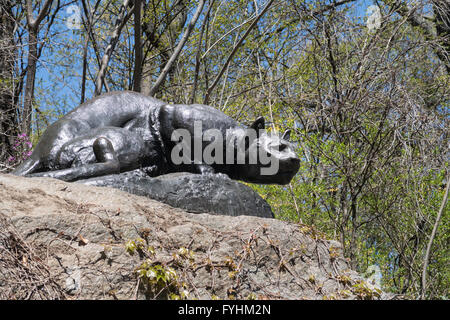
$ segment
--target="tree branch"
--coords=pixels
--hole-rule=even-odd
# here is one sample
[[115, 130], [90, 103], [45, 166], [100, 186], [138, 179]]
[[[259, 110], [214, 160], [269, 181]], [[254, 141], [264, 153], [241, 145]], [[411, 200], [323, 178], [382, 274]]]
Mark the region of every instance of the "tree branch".
[[31, 28], [35, 29], [40, 23], [47, 13], [48, 10], [53, 1], [54, 0], [46, 0], [36, 19], [33, 18], [33, 11], [32, 0], [27, 0], [27, 22], [30, 27]]
[[124, 0], [119, 12], [115, 25], [114, 30], [109, 43], [102, 58], [100, 68], [97, 76], [96, 81], [95, 95], [100, 95], [105, 76], [106, 76], [106, 71], [109, 61], [117, 43], [122, 29], [128, 20], [131, 16], [132, 10], [126, 15], [126, 11], [129, 4], [131, 0]]
[[[439, 14], [441, 12], [435, 12], [435, 18], [431, 20], [421, 16], [415, 14], [416, 7], [410, 10], [402, 0], [391, 3], [384, 1], [388, 4], [402, 17], [406, 18], [411, 26], [420, 28], [424, 33], [425, 40], [432, 42], [437, 40], [441, 44], [442, 48], [433, 45], [432, 49], [440, 60], [444, 65], [448, 73], [450, 74], [450, 61], [448, 55], [450, 55], [450, 46], [448, 43], [449, 39], [444, 39], [449, 37], [449, 31], [441, 28], [443, 15]], [[442, 8], [439, 7], [439, 1], [433, 1], [433, 8], [435, 11], [444, 10], [444, 15], [449, 14], [448, 12], [450, 7], [448, 4], [444, 7], [445, 3], [442, 1]], [[436, 32], [434, 29], [430, 23], [433, 23], [436, 28]], [[436, 19], [438, 17], [441, 19]]]
[[184, 33], [181, 40], [176, 47], [172, 55], [166, 64], [164, 68], [153, 86], [150, 90], [149, 95], [152, 96], [157, 92], [160, 86], [164, 81], [171, 67], [178, 57], [180, 53], [191, 33], [197, 21], [204, 6], [205, 2], [204, 0], [201, 0], [195, 12]]
[[244, 35], [242, 37], [239, 41], [234, 47], [232, 51], [228, 57], [225, 63], [222, 67], [222, 68], [212, 84], [207, 90], [204, 102], [206, 105], [209, 101], [209, 98], [212, 92], [220, 80], [220, 79], [227, 68], [233, 57], [246, 38], [250, 33], [251, 31], [257, 24], [260, 19], [266, 12], [270, 7], [274, 1], [275, 0], [270, 0], [263, 10], [259, 14], [248, 28]]
[[134, 9], [134, 20], [135, 18], [134, 25], [134, 46], [135, 56], [133, 76], [133, 91], [141, 92], [142, 68], [142, 63], [143, 59], [142, 57], [143, 53], [142, 44], [141, 16], [142, 4], [142, 0], [135, 0]]
[[425, 256], [424, 259], [424, 263], [422, 273], [422, 280], [421, 299], [424, 299], [427, 283], [427, 271], [428, 263], [430, 255], [431, 247], [436, 234], [440, 219], [445, 208], [447, 202], [450, 184], [450, 176], [448, 176], [447, 179], [447, 183], [445, 192], [439, 211], [428, 243]]

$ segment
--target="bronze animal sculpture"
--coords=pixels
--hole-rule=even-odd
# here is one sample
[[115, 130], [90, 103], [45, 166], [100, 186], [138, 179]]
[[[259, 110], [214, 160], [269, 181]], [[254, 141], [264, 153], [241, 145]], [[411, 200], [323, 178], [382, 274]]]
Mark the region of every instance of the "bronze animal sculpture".
[[[247, 129], [220, 111], [209, 106], [196, 104], [192, 105], [170, 104], [135, 92], [125, 91], [104, 94], [84, 103], [49, 126], [34, 149], [29, 159], [25, 160], [13, 173], [17, 175], [50, 177], [68, 181], [73, 181], [140, 169], [150, 176], [183, 171], [204, 174], [225, 174], [230, 178], [253, 183], [272, 184], [288, 184], [299, 169], [299, 161], [289, 140], [289, 130], [281, 138], [259, 133], [251, 140], [247, 139], [245, 146], [245, 153], [252, 148], [257, 148], [279, 161], [279, 170], [274, 174], [268, 175], [261, 174], [260, 169], [267, 165], [259, 163], [226, 163], [222, 161], [210, 164], [199, 162], [194, 159], [189, 163], [174, 164], [170, 156], [177, 142], [172, 139], [174, 131], [183, 130], [195, 135], [195, 123], [200, 121], [205, 129], [215, 128], [225, 135], [225, 131], [235, 137], [244, 137], [250, 128], [260, 132], [264, 127], [264, 118], [260, 117]], [[202, 151], [208, 143], [202, 142]]]

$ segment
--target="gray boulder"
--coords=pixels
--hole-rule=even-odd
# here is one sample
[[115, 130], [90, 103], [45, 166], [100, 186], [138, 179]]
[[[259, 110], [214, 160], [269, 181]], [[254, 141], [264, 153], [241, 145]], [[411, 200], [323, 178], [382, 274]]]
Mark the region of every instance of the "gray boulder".
[[94, 186], [102, 186], [113, 187], [133, 194], [147, 197], [193, 213], [205, 213], [227, 215], [232, 216], [245, 215], [269, 218], [274, 218], [272, 210], [265, 200], [249, 187], [241, 183], [230, 179], [223, 174], [205, 175], [186, 173], [173, 173], [159, 176], [152, 178], [142, 173], [138, 170], [114, 175], [110, 175], [83, 180], [77, 182]]
[[372, 299], [388, 297], [383, 293], [379, 293], [354, 271], [350, 270], [348, 261], [343, 257], [341, 243], [320, 237], [320, 233], [305, 225], [259, 217], [214, 215], [202, 213], [193, 214], [157, 201], [112, 188], [90, 186], [47, 178], [29, 178], [0, 174], [0, 299], [159, 299], [176, 298], [199, 299]]

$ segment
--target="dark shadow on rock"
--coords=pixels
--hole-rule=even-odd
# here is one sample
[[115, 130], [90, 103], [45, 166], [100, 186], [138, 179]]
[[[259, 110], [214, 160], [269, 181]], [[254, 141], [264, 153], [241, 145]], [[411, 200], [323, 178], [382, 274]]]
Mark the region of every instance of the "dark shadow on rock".
[[168, 204], [174, 207], [180, 208], [192, 213], [207, 213], [234, 216], [244, 215], [261, 217], [266, 218], [274, 218], [274, 215], [270, 207], [265, 200], [260, 197], [256, 192], [246, 185], [230, 179], [224, 175], [218, 174], [204, 175], [181, 172], [168, 174], [155, 177], [150, 177], [146, 175], [139, 170], [114, 175], [110, 175], [77, 181], [79, 183], [95, 186], [113, 187], [136, 195], [143, 196]]

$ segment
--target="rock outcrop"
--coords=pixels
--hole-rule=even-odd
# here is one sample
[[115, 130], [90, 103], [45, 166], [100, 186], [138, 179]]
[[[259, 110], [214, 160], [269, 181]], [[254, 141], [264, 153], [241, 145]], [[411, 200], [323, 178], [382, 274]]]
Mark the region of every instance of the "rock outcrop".
[[0, 174], [0, 299], [135, 299], [155, 298], [244, 299], [346, 299], [383, 297], [384, 293], [374, 290], [355, 272], [349, 269], [348, 261], [342, 256], [340, 243], [324, 239], [319, 232], [308, 226], [271, 219], [247, 216], [228, 216], [190, 213], [150, 199], [111, 188], [89, 186], [46, 178], [26, 178]]

